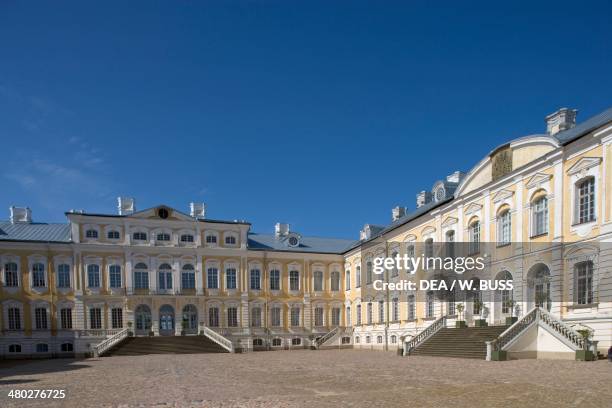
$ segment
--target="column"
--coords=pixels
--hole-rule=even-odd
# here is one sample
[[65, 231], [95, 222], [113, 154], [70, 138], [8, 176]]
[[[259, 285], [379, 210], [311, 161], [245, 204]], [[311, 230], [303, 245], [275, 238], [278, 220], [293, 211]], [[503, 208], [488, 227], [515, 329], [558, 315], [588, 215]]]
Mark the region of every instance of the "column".
[[180, 262], [179, 258], [173, 258], [172, 271], [173, 269], [173, 293], [176, 294], [180, 294], [181, 290], [181, 275]]
[[197, 256], [196, 275], [196, 280], [195, 284], [196, 288], [196, 294], [198, 295], [202, 295], [203, 293], [203, 260], [201, 255]]
[[125, 262], [125, 277], [126, 293], [129, 295], [133, 294], [133, 267], [131, 254], [129, 254], [126, 252], [124, 256]]

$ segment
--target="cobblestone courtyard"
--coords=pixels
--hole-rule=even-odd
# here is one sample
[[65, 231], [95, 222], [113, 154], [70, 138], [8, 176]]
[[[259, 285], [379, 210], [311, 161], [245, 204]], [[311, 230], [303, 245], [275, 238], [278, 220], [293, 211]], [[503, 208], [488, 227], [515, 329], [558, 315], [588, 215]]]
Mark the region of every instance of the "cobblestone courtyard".
[[[6, 361], [0, 363], [0, 407], [35, 406], [99, 407], [104, 406], [213, 407], [217, 406], [268, 407], [322, 406], [503, 407], [612, 407], [612, 364], [602, 361], [591, 363], [568, 361], [543, 361], [527, 360], [502, 362], [424, 357], [400, 358], [391, 353], [350, 350], [309, 351], [301, 350], [288, 352], [264, 352], [245, 354], [160, 355], [77, 360], [62, 359], [24, 362]], [[7, 396], [10, 389], [66, 389], [66, 400], [11, 400]]]

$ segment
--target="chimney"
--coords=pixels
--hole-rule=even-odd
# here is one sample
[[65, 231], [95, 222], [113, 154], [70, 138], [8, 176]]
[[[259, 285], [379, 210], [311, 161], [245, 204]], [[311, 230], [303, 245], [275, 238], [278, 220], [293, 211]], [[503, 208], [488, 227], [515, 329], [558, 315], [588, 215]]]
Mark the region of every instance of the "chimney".
[[119, 215], [130, 215], [134, 213], [135, 211], [135, 203], [134, 198], [128, 197], [118, 197], [118, 211]]
[[392, 221], [396, 221], [402, 217], [406, 214], [406, 207], [403, 207], [397, 206], [392, 209]]
[[417, 198], [416, 203], [417, 208], [421, 207], [426, 204], [432, 201], [432, 196], [431, 192], [425, 191], [421, 191], [421, 192], [417, 194]]
[[546, 115], [547, 130], [547, 134], [554, 135], [565, 130], [572, 128], [576, 125], [576, 118], [577, 110], [575, 109], [562, 108], [557, 111], [547, 116]]
[[191, 202], [190, 205], [190, 215], [195, 218], [198, 219], [205, 219], [206, 217], [206, 204], [204, 203], [199, 203]]
[[447, 182], [452, 183], [459, 183], [464, 176], [465, 175], [463, 172], [459, 171], [456, 171], [446, 177]]
[[28, 207], [22, 207], [10, 206], [10, 221], [12, 224], [21, 223], [32, 223], [32, 210]]
[[276, 223], [275, 226], [275, 236], [278, 237], [286, 236], [289, 232], [289, 224], [285, 223]]

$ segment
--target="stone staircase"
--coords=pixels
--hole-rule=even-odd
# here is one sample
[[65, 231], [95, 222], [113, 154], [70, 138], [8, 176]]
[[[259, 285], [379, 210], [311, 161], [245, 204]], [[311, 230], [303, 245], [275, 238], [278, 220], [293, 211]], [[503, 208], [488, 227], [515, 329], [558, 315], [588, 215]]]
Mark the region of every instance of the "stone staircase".
[[410, 355], [432, 356], [466, 358], [485, 359], [487, 351], [485, 341], [489, 341], [498, 337], [509, 326], [490, 326], [486, 327], [446, 328], [442, 328], [426, 340], [411, 351]]
[[157, 336], [155, 337], [129, 337], [103, 354], [105, 356], [147, 355], [148, 354], [188, 354], [211, 353], [226, 353], [228, 351], [205, 336]]

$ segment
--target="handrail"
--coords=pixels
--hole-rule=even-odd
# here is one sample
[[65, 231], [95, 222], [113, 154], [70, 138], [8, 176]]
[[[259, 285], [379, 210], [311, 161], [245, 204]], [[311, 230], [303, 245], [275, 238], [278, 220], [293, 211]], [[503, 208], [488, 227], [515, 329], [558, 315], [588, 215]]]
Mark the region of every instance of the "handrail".
[[555, 317], [547, 311], [539, 307], [534, 307], [520, 319], [503, 332], [495, 339], [489, 343], [491, 350], [500, 351], [520, 335], [533, 324], [540, 322], [544, 323], [550, 328], [568, 340], [574, 345], [579, 348], [584, 348], [586, 344], [584, 338], [570, 327]]
[[128, 337], [128, 333], [129, 329], [127, 328], [122, 330], [98, 344], [93, 347], [93, 354], [95, 358], [99, 357], [101, 355], [117, 344], [125, 338]]
[[409, 341], [405, 343], [404, 351], [404, 355], [410, 355], [411, 352], [438, 331], [446, 326], [447, 316], [442, 316], [436, 320], [431, 324], [415, 336]]
[[204, 326], [202, 331], [205, 336], [225, 349], [232, 354], [234, 352], [234, 348], [233, 344], [230, 340], [218, 333], [206, 326]]
[[122, 329], [89, 329], [85, 330], [72, 330], [76, 333], [76, 337], [101, 337], [114, 336], [124, 330]]
[[326, 342], [335, 336], [339, 331], [339, 327], [336, 327], [317, 340], [315, 340], [315, 346], [318, 348]]

